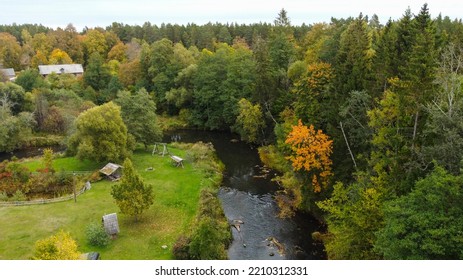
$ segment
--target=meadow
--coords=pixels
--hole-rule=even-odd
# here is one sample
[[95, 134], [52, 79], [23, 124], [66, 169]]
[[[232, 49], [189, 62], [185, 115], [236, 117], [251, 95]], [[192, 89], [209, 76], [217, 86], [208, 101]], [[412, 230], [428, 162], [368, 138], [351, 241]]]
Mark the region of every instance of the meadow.
[[[133, 259], [140, 260], [173, 259], [172, 246], [180, 235], [188, 233], [195, 219], [198, 208], [200, 189], [216, 185], [221, 179], [221, 174], [217, 173], [212, 177], [206, 175], [200, 164], [194, 164], [188, 161], [184, 162], [184, 168], [173, 166], [170, 156], [152, 155], [150, 151], [139, 149], [133, 153], [132, 161], [137, 171], [142, 177], [146, 183], [152, 185], [155, 197], [153, 205], [140, 216], [137, 223], [133, 217], [121, 214], [110, 193], [111, 186], [116, 184], [105, 179], [92, 184], [92, 188], [78, 197], [77, 202], [71, 201], [40, 205], [0, 207], [0, 259], [7, 260], [22, 260], [29, 259], [33, 255], [35, 242], [54, 234], [60, 230], [69, 231], [78, 244], [80, 253], [99, 252], [102, 259], [129, 260]], [[104, 248], [93, 247], [87, 243], [85, 231], [89, 224], [101, 221], [102, 216], [111, 213], [117, 213], [121, 233]], [[96, 171], [105, 164], [98, 164], [88, 161], [80, 161], [71, 157], [54, 159], [53, 165], [56, 170], [75, 171]], [[33, 171], [40, 166], [40, 159], [36, 158], [23, 162]], [[187, 151], [183, 149], [168, 147], [171, 153], [185, 158]]]

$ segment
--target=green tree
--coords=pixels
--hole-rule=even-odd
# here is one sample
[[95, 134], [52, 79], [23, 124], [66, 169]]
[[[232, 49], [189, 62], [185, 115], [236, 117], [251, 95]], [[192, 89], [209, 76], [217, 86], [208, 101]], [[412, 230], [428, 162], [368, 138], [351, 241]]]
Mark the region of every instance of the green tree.
[[123, 91], [119, 92], [118, 97], [115, 101], [117, 104], [121, 106], [122, 118], [128, 129], [128, 132], [134, 136], [136, 141], [143, 143], [146, 148], [148, 144], [152, 144], [162, 139], [162, 131], [157, 120], [156, 111], [156, 105], [144, 88], [134, 94], [129, 93], [131, 92]]
[[77, 245], [76, 241], [72, 238], [70, 234], [61, 230], [56, 234], [47, 238], [37, 241], [35, 245], [35, 251], [33, 259], [38, 260], [76, 260], [80, 259], [81, 254], [77, 249]]
[[111, 194], [122, 213], [133, 216], [137, 222], [140, 214], [142, 214], [144, 210], [148, 209], [154, 202], [153, 190], [151, 185], [146, 185], [143, 180], [134, 168], [133, 164], [129, 159], [125, 159], [123, 166], [123, 175], [120, 183], [111, 187]]
[[25, 110], [30, 109], [31, 106], [31, 102], [28, 97], [24, 90], [21, 86], [11, 82], [4, 83], [0, 83], [0, 99], [4, 100], [8, 99], [8, 100], [11, 105], [10, 109], [12, 114], [16, 115]]
[[32, 92], [33, 89], [45, 86], [45, 83], [38, 70], [34, 69], [28, 69], [24, 71], [23, 71], [19, 74], [18, 75], [15, 81], [15, 83], [19, 85], [27, 92]]
[[265, 126], [265, 122], [261, 108], [259, 104], [254, 105], [246, 99], [242, 98], [239, 102], [239, 114], [237, 117], [234, 129], [241, 135], [241, 139], [247, 142], [251, 143], [255, 143], [258, 141], [260, 132], [262, 133]]
[[82, 113], [76, 120], [76, 132], [70, 138], [68, 142], [68, 149], [71, 154], [75, 154], [80, 159], [87, 159], [94, 160], [98, 162], [105, 162], [109, 161], [118, 162], [129, 156], [134, 147], [133, 139], [127, 132], [127, 128], [122, 119], [120, 107], [111, 102], [95, 107], [94, 107]]
[[87, 61], [94, 53], [98, 53], [103, 59], [106, 59], [107, 54], [109, 49], [110, 49], [107, 43], [105, 36], [104, 31], [100, 29], [91, 29], [84, 35], [82, 39], [82, 43], [84, 47], [84, 51], [85, 57]]
[[463, 259], [463, 253], [461, 249], [463, 245], [463, 234], [461, 230], [463, 226], [463, 207], [461, 202], [463, 198], [462, 185], [462, 176], [454, 176], [450, 174], [441, 167], [436, 166], [432, 173], [417, 182], [410, 193], [386, 203], [384, 215], [385, 219], [385, 227], [378, 232], [375, 247], [377, 251], [383, 255], [385, 259]]
[[252, 85], [254, 80], [254, 64], [252, 60], [252, 55], [250, 50], [240, 45], [231, 47], [226, 44], [220, 44], [215, 53], [204, 49], [198, 64], [197, 73], [194, 79], [194, 88], [192, 110], [192, 121], [194, 125], [211, 129], [228, 128], [234, 124], [238, 113], [238, 101], [242, 98], [249, 98], [253, 91]]
[[85, 84], [92, 87], [96, 91], [105, 89], [110, 81], [111, 77], [108, 67], [104, 64], [104, 60], [99, 53], [96, 52], [91, 55], [83, 77]]
[[2, 100], [0, 100], [0, 151], [5, 152], [10, 152], [16, 149], [20, 148], [25, 145], [32, 135], [32, 129], [35, 123], [32, 114], [27, 112], [22, 112], [16, 116], [12, 116], [4, 113], [2, 107]]
[[329, 259], [350, 259], [354, 260], [365, 259], [379, 259], [378, 255], [374, 250], [374, 246], [376, 239], [375, 233], [383, 227], [383, 218], [382, 205], [384, 198], [381, 191], [370, 186], [364, 175], [360, 175], [356, 182], [347, 186], [341, 183], [337, 183], [334, 187], [331, 197], [316, 204], [327, 213], [328, 233], [324, 238], [325, 247], [327, 251]]
[[338, 94], [339, 102], [343, 103], [348, 93], [354, 90], [360, 91], [368, 89], [368, 81], [370, 80], [371, 62], [373, 54], [371, 47], [371, 39], [369, 35], [367, 23], [364, 17], [361, 15], [351, 22], [343, 33], [340, 40], [340, 47], [336, 57], [337, 61], [336, 66], [335, 86]]

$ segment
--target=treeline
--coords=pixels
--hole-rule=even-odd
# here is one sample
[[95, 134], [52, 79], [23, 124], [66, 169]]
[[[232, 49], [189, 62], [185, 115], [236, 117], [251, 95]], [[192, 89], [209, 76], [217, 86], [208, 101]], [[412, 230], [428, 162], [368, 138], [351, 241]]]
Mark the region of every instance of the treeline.
[[[328, 233], [322, 236], [330, 258], [352, 259], [407, 258], [443, 259], [461, 258], [463, 211], [461, 200], [461, 162], [463, 158], [463, 75], [463, 22], [445, 17], [432, 18], [425, 4], [417, 14], [407, 9], [400, 19], [381, 24], [377, 16], [330, 20], [332, 22], [295, 27], [283, 9], [273, 24], [231, 25], [220, 24], [194, 25], [130, 26], [116, 23], [106, 28], [89, 29], [79, 34], [73, 27], [45, 31], [36, 26], [25, 26], [0, 34], [0, 60], [4, 66], [25, 70], [19, 74], [15, 85], [6, 82], [2, 87], [14, 89], [16, 101], [10, 102], [0, 119], [0, 125], [22, 120], [26, 137], [35, 132], [70, 133], [74, 131], [73, 119], [88, 108], [114, 100], [119, 105], [124, 100], [150, 98], [155, 104], [146, 109], [141, 102], [123, 116], [129, 132], [135, 133], [136, 124], [131, 117], [145, 110], [176, 117], [189, 125], [201, 129], [230, 129], [240, 134], [244, 141], [266, 146], [260, 149], [261, 159], [284, 174], [279, 179], [283, 189], [276, 197], [283, 216], [292, 216], [296, 210], [311, 211], [323, 215], [328, 224]], [[84, 63], [85, 72], [82, 78], [65, 75], [51, 75], [44, 79], [35, 71], [37, 64]], [[0, 88], [0, 98], [8, 99], [14, 96]], [[140, 135], [136, 140], [146, 144], [150, 140]], [[66, 107], [75, 102], [77, 106]]]

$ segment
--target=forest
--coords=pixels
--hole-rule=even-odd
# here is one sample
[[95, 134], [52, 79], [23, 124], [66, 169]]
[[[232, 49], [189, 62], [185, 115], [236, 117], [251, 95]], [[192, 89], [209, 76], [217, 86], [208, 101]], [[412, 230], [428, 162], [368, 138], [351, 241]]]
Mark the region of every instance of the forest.
[[[147, 145], [159, 140], [166, 122], [174, 121], [190, 128], [209, 130], [230, 130], [240, 135], [242, 140], [258, 147], [262, 161], [281, 173], [276, 179], [282, 187], [275, 198], [280, 208], [280, 217], [290, 217], [298, 211], [312, 212], [327, 224], [327, 231], [312, 235], [323, 241], [330, 259], [463, 259], [463, 89], [463, 21], [441, 15], [434, 17], [425, 3], [419, 11], [405, 10], [401, 17], [382, 24], [376, 15], [352, 17], [345, 19], [332, 18], [329, 23], [293, 26], [287, 12], [282, 8], [273, 23], [237, 24], [174, 25], [170, 24], [133, 26], [118, 23], [102, 28], [85, 29], [80, 33], [70, 24], [64, 29], [32, 24], [0, 26], [0, 68], [13, 68], [18, 75], [14, 82], [0, 75], [0, 152], [8, 152], [25, 147], [66, 143], [69, 152], [80, 158], [121, 161], [129, 155], [136, 142]], [[88, 115], [97, 108], [112, 115], [111, 119], [123, 119], [124, 128], [96, 143], [86, 138], [95, 130], [85, 126], [95, 120]], [[85, 70], [82, 77], [66, 74], [39, 75], [38, 65], [81, 63]], [[13, 174], [5, 167], [0, 177]], [[108, 127], [108, 136], [115, 129]]]

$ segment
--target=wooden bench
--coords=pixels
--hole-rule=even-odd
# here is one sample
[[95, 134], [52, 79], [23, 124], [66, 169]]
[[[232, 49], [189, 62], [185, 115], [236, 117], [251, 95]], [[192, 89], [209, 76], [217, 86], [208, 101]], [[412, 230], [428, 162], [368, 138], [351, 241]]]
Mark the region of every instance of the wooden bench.
[[183, 159], [177, 156], [171, 156], [171, 158], [173, 162], [173, 164], [177, 167], [182, 166], [180, 167], [184, 168], [183, 163]]

